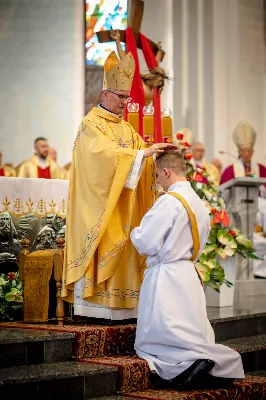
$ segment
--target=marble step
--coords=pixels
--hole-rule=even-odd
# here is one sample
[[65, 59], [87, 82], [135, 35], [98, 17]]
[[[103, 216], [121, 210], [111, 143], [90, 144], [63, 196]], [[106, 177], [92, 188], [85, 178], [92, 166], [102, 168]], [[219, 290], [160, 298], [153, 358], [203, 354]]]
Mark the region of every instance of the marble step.
[[45, 331], [22, 329], [6, 329], [0, 328], [0, 368], [14, 366], [39, 364], [69, 361], [73, 354], [73, 349], [75, 337], [74, 333], [64, 333]]
[[213, 317], [210, 321], [215, 333], [215, 337], [217, 342], [245, 337], [260, 335], [266, 332], [266, 313], [259, 313], [257, 314], [239, 315], [235, 316], [215, 319]]
[[249, 373], [250, 371], [261, 370], [266, 369], [266, 334], [262, 334], [260, 335], [252, 336], [248, 337], [244, 337], [222, 341], [221, 343], [234, 349], [240, 353], [244, 367], [245, 372]]
[[114, 396], [118, 391], [118, 382], [119, 376], [117, 367], [76, 362], [73, 361], [60, 363], [24, 366], [5, 368], [0, 369], [0, 396], [1, 400], [19, 400], [23, 399], [32, 400], [56, 400], [60, 399], [69, 400], [80, 400], [103, 397]]
[[[144, 391], [151, 388], [153, 377], [149, 372], [148, 363], [144, 360], [139, 358], [135, 355], [130, 356], [128, 355], [122, 355], [118, 356], [114, 356], [91, 358], [80, 360], [84, 362], [103, 365], [115, 365], [119, 367], [120, 371], [120, 385], [119, 389], [121, 393], [133, 393], [136, 391]], [[266, 335], [258, 335], [258, 336], [242, 338], [220, 342], [232, 348], [241, 354], [245, 373], [249, 373], [250, 371], [261, 370], [266, 370]]]

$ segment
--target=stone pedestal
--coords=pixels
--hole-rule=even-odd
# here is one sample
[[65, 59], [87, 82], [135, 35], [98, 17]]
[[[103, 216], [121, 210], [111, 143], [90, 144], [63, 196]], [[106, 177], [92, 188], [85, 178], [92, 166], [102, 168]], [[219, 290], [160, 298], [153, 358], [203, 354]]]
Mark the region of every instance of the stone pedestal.
[[[256, 218], [258, 210], [258, 187], [266, 183], [266, 178], [256, 178], [242, 177], [240, 178], [236, 178], [220, 186], [219, 189], [225, 202], [227, 211], [231, 220], [231, 224], [238, 229], [252, 242], [253, 238], [253, 233], [256, 222]], [[236, 296], [253, 295], [257, 295], [256, 288], [259, 284], [257, 281], [253, 279], [253, 263], [251, 259], [246, 259], [238, 255], [237, 254], [236, 292]], [[265, 287], [265, 292], [263, 284], [260, 288], [260, 292], [266, 293], [266, 285]], [[251, 287], [247, 290], [247, 285]], [[246, 284], [243, 286], [242, 282]]]

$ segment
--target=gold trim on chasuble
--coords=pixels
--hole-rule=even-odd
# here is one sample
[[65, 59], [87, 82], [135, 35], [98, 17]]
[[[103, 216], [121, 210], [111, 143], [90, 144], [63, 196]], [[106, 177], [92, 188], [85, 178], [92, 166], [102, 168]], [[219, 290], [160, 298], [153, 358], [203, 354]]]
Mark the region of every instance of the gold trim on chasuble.
[[[99, 108], [93, 108], [81, 123], [74, 145], [72, 174], [73, 188], [70, 182], [70, 198], [69, 209], [74, 211], [69, 213], [67, 229], [66, 262], [64, 266], [63, 295], [68, 301], [74, 301], [67, 289], [74, 290], [74, 282], [84, 276], [84, 285], [83, 298], [90, 302], [114, 308], [132, 308], [137, 306], [140, 284], [145, 266], [144, 258], [139, 256], [129, 239], [130, 230], [139, 225], [141, 219], [154, 202], [153, 160], [146, 160], [144, 169], [136, 190], [124, 189], [124, 184], [137, 155], [137, 150], [144, 149], [144, 142], [131, 126], [121, 118]], [[83, 187], [80, 178], [83, 174], [87, 180], [85, 193], [78, 189]], [[92, 141], [95, 145], [90, 148]], [[86, 169], [86, 176], [82, 173]], [[82, 228], [77, 230], [77, 225]], [[73, 215], [76, 209], [76, 217]]]
[[[198, 227], [195, 215], [192, 211], [189, 205], [185, 199], [180, 195], [174, 192], [169, 192], [167, 193], [177, 198], [182, 204], [185, 208], [187, 212], [190, 221], [193, 243], [193, 253], [191, 259], [190, 257], [190, 261], [194, 262], [196, 259], [200, 249], [200, 239], [199, 234]], [[197, 273], [202, 285], [202, 281], [200, 276], [197, 271]]]

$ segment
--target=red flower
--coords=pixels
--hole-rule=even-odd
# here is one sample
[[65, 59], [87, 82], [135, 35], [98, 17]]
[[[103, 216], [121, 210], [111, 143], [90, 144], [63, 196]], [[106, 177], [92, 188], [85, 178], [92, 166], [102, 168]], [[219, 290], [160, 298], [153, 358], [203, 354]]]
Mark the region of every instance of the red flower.
[[180, 144], [181, 146], [190, 148], [190, 144], [187, 142], [180, 142]]
[[222, 210], [214, 215], [214, 223], [216, 224], [221, 223], [226, 227], [230, 224], [230, 220], [228, 214], [227, 215], [226, 211]]
[[13, 272], [9, 273], [8, 276], [9, 280], [14, 280], [16, 278], [16, 274]]
[[200, 173], [196, 172], [195, 173], [192, 179], [198, 182], [201, 182], [202, 181], [202, 177]]
[[184, 136], [184, 134], [182, 133], [178, 133], [177, 132], [176, 137], [178, 140], [182, 140]]
[[211, 211], [213, 215], [216, 214], [217, 210], [214, 206], [211, 210]]
[[185, 156], [187, 160], [191, 160], [191, 159], [193, 155], [191, 153], [187, 153]]
[[234, 237], [236, 236], [236, 232], [234, 230], [230, 230], [229, 233], [230, 234]]

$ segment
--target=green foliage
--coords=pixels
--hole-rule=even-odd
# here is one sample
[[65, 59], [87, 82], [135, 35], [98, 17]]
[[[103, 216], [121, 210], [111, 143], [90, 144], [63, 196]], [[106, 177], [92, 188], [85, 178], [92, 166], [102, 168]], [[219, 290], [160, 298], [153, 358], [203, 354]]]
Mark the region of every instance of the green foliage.
[[[252, 247], [252, 243], [237, 229], [230, 225], [226, 227], [226, 221], [228, 221], [228, 215], [226, 214], [224, 201], [219, 195], [218, 191], [214, 187], [214, 185], [209, 176], [206, 172], [200, 170], [200, 174], [208, 179], [208, 184], [203, 184], [197, 180], [193, 179], [196, 175], [196, 171], [192, 165], [187, 160], [187, 179], [191, 181], [191, 186], [202, 200], [209, 211], [211, 223], [211, 229], [206, 246], [203, 250], [196, 267], [204, 285], [211, 287], [219, 293], [220, 287], [223, 283], [230, 287], [232, 286], [232, 283], [226, 280], [222, 266], [222, 260], [238, 254], [246, 258], [259, 259], [255, 254], [255, 251]], [[220, 218], [224, 216], [224, 221]]]
[[18, 273], [11, 272], [7, 275], [3, 274], [0, 275], [0, 320], [5, 320], [12, 321], [15, 317], [20, 318], [21, 314], [23, 299], [23, 289], [22, 282], [20, 281]]

